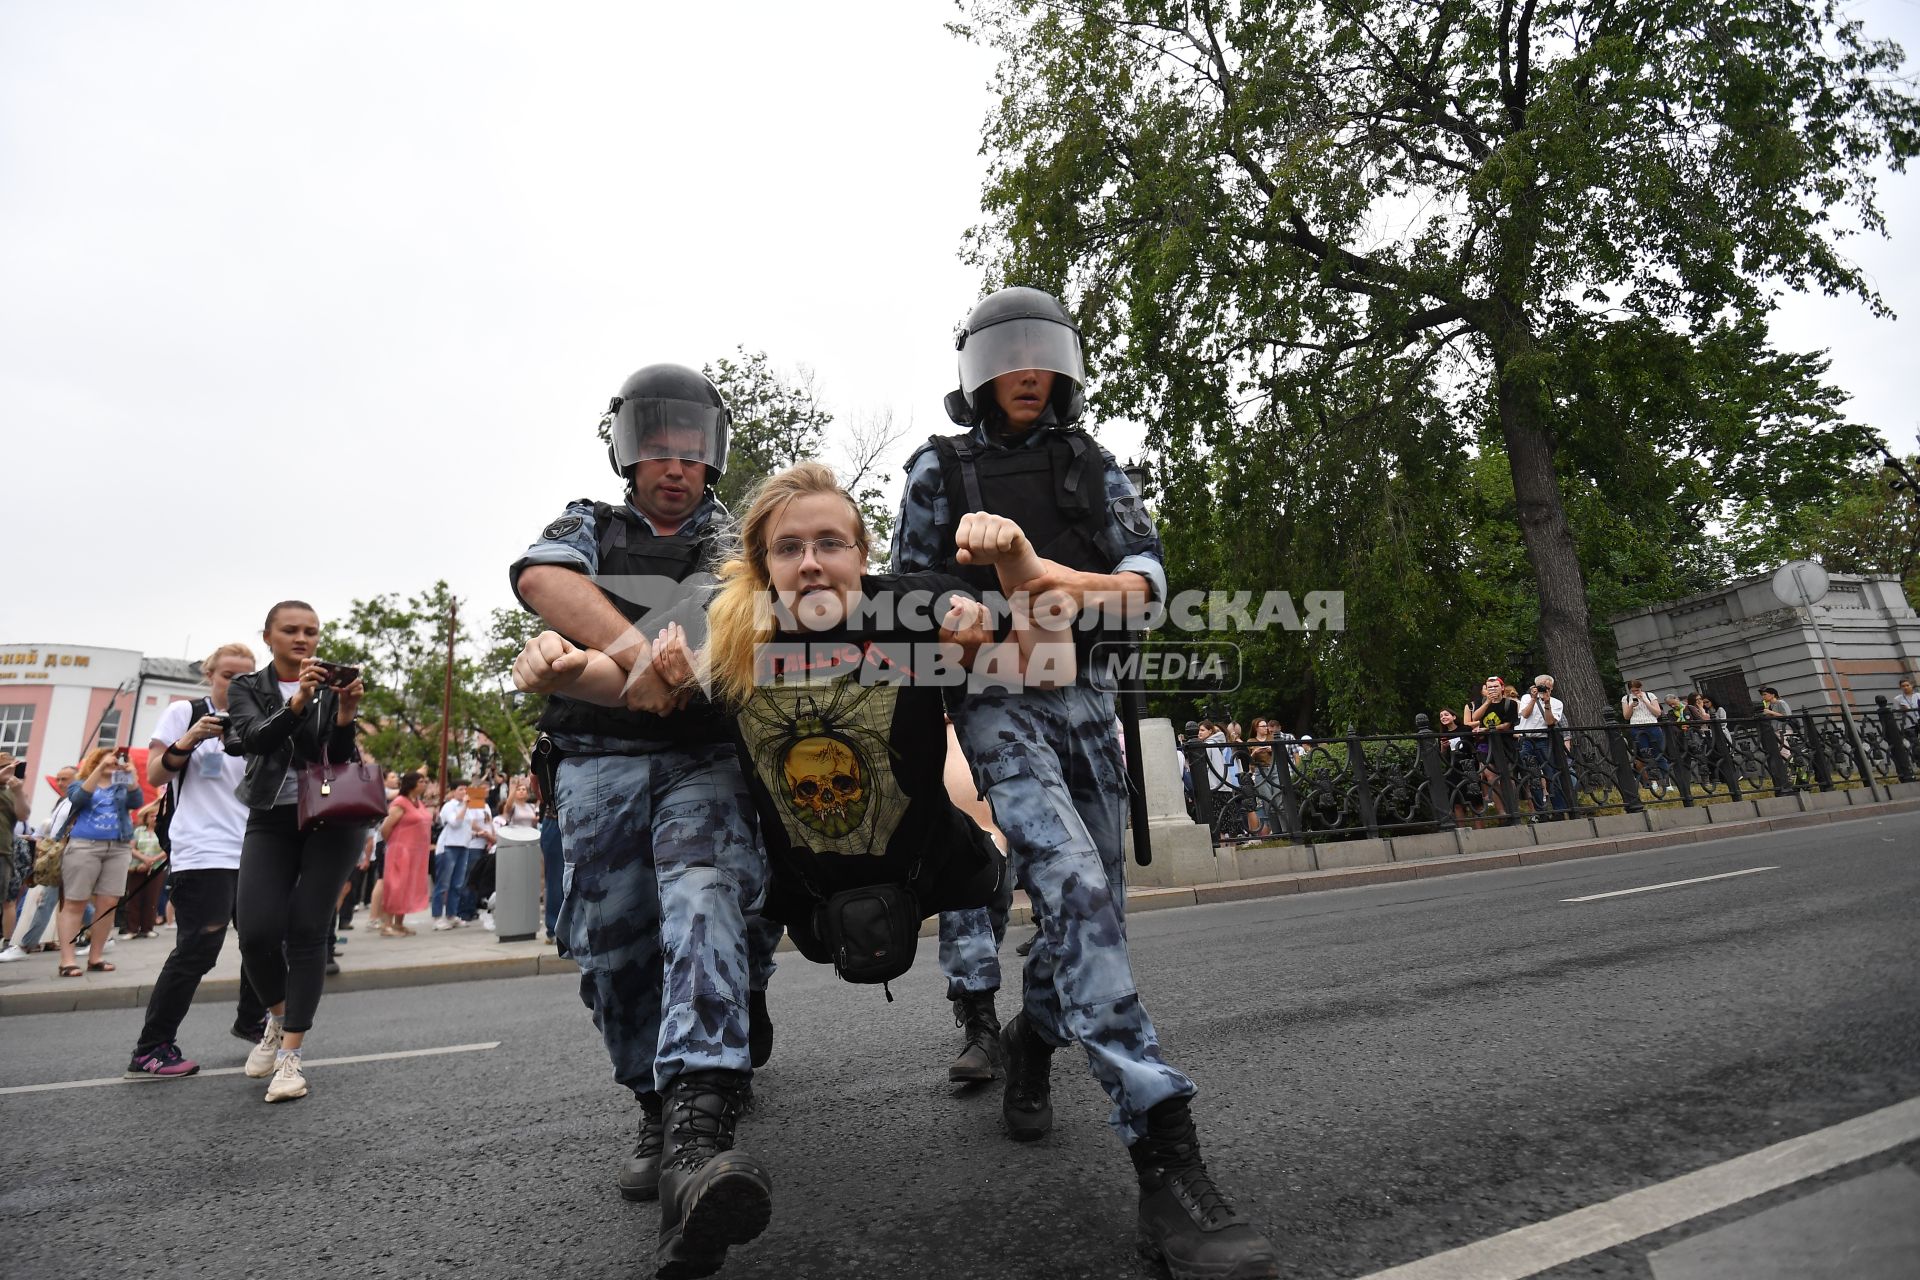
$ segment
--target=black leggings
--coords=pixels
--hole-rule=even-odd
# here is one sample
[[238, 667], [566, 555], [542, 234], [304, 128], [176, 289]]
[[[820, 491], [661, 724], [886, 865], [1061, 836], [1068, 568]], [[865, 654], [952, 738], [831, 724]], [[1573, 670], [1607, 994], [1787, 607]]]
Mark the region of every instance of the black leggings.
[[337, 902], [365, 844], [365, 826], [320, 827], [303, 834], [298, 828], [296, 805], [250, 810], [243, 846], [237, 895], [236, 922], [244, 971], [262, 1002], [269, 1008], [285, 1000], [284, 1030], [302, 1033], [309, 1030], [322, 992], [328, 940], [332, 937]]

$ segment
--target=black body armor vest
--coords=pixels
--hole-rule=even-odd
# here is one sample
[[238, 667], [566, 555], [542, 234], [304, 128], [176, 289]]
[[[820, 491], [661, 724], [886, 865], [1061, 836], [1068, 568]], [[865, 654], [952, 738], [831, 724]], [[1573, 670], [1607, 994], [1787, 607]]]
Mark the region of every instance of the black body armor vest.
[[[598, 539], [599, 589], [634, 624], [682, 597], [671, 584], [680, 584], [707, 566], [716, 537], [711, 527], [703, 534], [658, 536], [627, 505], [593, 504]], [[537, 725], [546, 733], [590, 735], [617, 739], [704, 743], [731, 741], [731, 725], [726, 715], [698, 693], [687, 706], [668, 716], [597, 705], [558, 695], [552, 696]]]
[[[999, 580], [994, 567], [961, 565], [955, 558], [955, 535], [960, 515], [981, 510], [1014, 520], [1041, 556], [1080, 571], [1110, 573], [1116, 560], [1101, 547], [1107, 523], [1105, 466], [1096, 442], [1080, 427], [1053, 430], [1041, 446], [1011, 449], [982, 447], [967, 434], [930, 437], [938, 458], [949, 517], [937, 533], [939, 565], [984, 592], [999, 592]], [[1127, 638], [1118, 628], [1083, 629], [1076, 621], [1074, 639], [1083, 659], [1095, 643]]]

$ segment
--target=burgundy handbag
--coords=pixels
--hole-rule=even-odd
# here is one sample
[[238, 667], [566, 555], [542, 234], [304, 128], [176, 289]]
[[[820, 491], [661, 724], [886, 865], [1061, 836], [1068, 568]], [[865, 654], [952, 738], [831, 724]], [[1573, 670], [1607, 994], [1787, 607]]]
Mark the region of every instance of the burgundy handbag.
[[340, 826], [367, 823], [383, 818], [388, 811], [383, 775], [375, 765], [359, 760], [336, 764], [327, 760], [324, 737], [321, 761], [299, 766], [297, 813], [298, 825], [302, 832], [324, 825]]

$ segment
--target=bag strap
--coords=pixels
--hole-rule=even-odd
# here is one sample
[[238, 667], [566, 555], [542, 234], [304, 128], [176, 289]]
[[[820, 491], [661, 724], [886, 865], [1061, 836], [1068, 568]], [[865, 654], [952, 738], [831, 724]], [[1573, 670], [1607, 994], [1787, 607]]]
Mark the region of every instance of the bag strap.
[[[177, 810], [179, 798], [190, 769], [183, 768], [174, 778], [169, 780], [169, 811]], [[206, 697], [192, 700], [189, 705], [189, 728], [201, 718], [212, 713], [213, 708], [210, 697]], [[189, 753], [189, 763], [191, 763], [191, 753]]]

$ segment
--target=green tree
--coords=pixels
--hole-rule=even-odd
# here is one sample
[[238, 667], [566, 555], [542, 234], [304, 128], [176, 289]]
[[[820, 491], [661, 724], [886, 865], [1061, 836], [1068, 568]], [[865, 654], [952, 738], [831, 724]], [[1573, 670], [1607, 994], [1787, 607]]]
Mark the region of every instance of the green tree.
[[[1870, 39], [1836, 0], [1264, 0], [982, 0], [960, 31], [999, 50], [998, 107], [985, 128], [987, 223], [970, 234], [969, 251], [997, 279], [1040, 284], [1074, 296], [1097, 367], [1096, 408], [1147, 422], [1155, 450], [1212, 483], [1222, 452], [1318, 447], [1357, 433], [1386, 453], [1423, 453], [1435, 406], [1443, 408], [1455, 451], [1502, 457], [1527, 568], [1540, 656], [1582, 719], [1607, 706], [1578, 515], [1639, 486], [1681, 502], [1704, 532], [1720, 502], [1747, 498], [1727, 433], [1756, 411], [1813, 430], [1775, 450], [1809, 463], [1806, 484], [1832, 483], [1860, 453], [1865, 435], [1836, 422], [1809, 358], [1771, 352], [1759, 338], [1778, 288], [1816, 288], [1884, 306], [1839, 246], [1848, 233], [1883, 232], [1874, 174], [1920, 150], [1920, 112], [1893, 43]], [[1753, 386], [1724, 362], [1741, 349], [1767, 373]], [[1669, 396], [1654, 382], [1653, 356], [1694, 395]]]
[[765, 351], [748, 352], [742, 345], [732, 358], [722, 357], [702, 369], [724, 396], [732, 415], [732, 433], [727, 470], [715, 487], [720, 500], [738, 514], [746, 497], [763, 479], [804, 459], [819, 456], [833, 415], [821, 405], [811, 371], [803, 367], [789, 375], [773, 368]]
[[[386, 767], [401, 770], [422, 768], [431, 776], [437, 771], [446, 680], [448, 626], [453, 597], [447, 582], [440, 581], [403, 601], [391, 593], [353, 602], [346, 619], [326, 623], [320, 646], [321, 657], [362, 666], [368, 692], [362, 706], [363, 744]], [[503, 675], [537, 624], [531, 615], [518, 610], [496, 610], [486, 633], [475, 635], [462, 618], [455, 638], [450, 756], [463, 769], [484, 734], [507, 772], [525, 770], [540, 703], [509, 696]]]
[[[1820, 505], [1807, 510], [1791, 528], [1779, 532], [1784, 540], [1768, 563], [1802, 557], [1817, 559], [1832, 572], [1894, 576], [1900, 579], [1910, 604], [1920, 600], [1920, 496], [1890, 468], [1860, 469], [1839, 492]], [[1920, 474], [1920, 453], [1903, 460], [1908, 475]]]

